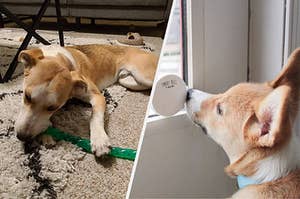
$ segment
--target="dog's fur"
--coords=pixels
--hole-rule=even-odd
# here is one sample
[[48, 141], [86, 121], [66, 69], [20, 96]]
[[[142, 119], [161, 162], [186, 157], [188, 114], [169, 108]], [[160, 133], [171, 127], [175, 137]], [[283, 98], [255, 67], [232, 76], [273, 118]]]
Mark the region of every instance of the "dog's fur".
[[229, 158], [231, 164], [224, 169], [231, 176], [243, 175], [247, 176], [259, 184], [249, 185], [235, 193], [232, 198], [300, 198], [300, 145], [299, 138], [293, 131], [293, 127], [298, 109], [300, 81], [300, 49], [296, 49], [291, 55], [286, 66], [274, 81], [259, 84], [251, 83], [242, 83], [234, 86], [224, 93], [215, 95], [205, 94], [200, 91], [192, 89], [188, 91], [187, 104], [187, 110], [192, 120], [197, 124], [214, 140], [223, 147]]
[[[96, 156], [100, 156], [109, 152], [110, 142], [104, 128], [105, 99], [100, 90], [118, 81], [123, 86], [133, 90], [142, 90], [151, 88], [155, 74], [158, 58], [154, 54], [146, 52], [136, 48], [104, 45], [82, 45], [80, 46], [71, 46], [67, 47], [51, 46], [26, 50], [22, 51], [19, 56], [19, 61], [23, 63], [25, 67], [24, 72], [24, 93], [23, 106], [16, 124], [17, 137], [23, 141], [31, 139], [38, 135], [50, 125], [50, 120], [51, 115], [65, 104], [67, 100], [73, 97], [91, 103], [93, 112], [90, 123], [91, 141], [92, 150]], [[49, 137], [44, 137], [45, 142], [53, 142]]]

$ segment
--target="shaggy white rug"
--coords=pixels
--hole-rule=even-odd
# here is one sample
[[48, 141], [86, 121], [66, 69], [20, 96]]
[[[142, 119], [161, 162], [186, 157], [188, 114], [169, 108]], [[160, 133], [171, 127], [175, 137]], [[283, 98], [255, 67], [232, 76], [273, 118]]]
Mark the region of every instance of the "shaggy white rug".
[[[36, 144], [25, 146], [15, 137], [14, 124], [21, 104], [22, 94], [22, 84], [23, 78], [22, 69], [19, 65], [10, 83], [0, 84], [0, 191], [0, 198], [124, 198], [126, 193], [133, 162], [126, 160], [110, 158], [102, 160], [96, 160], [93, 155], [85, 153], [71, 143], [59, 142], [51, 150]], [[114, 85], [103, 91], [107, 101], [107, 106], [105, 128], [111, 139], [112, 145], [130, 148], [137, 148], [139, 138], [149, 97], [149, 92], [132, 92], [118, 85]], [[59, 128], [67, 132], [84, 137], [89, 138], [89, 121], [91, 113], [90, 105], [77, 101], [70, 101], [58, 112], [51, 119], [55, 127]], [[0, 29], [0, 71], [2, 75], [7, 68], [17, 49], [25, 35], [25, 31], [18, 29]], [[116, 39], [121, 36], [112, 35], [90, 34], [70, 32], [65, 32], [65, 45], [94, 43], [116, 45]], [[155, 53], [159, 55], [162, 42], [161, 38], [144, 37], [146, 45], [141, 48]], [[53, 44], [58, 44], [58, 35], [52, 31], [38, 31]], [[35, 46], [42, 45], [32, 38], [30, 45]]]

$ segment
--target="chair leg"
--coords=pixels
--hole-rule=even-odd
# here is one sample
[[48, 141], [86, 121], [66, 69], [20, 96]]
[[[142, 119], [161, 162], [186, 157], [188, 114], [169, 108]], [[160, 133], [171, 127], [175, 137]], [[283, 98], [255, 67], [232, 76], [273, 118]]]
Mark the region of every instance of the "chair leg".
[[1, 74], [0, 75], [0, 83], [4, 83], [4, 81]]
[[[4, 22], [3, 17], [1, 12], [0, 14], [0, 28], [4, 28]], [[3, 79], [1, 73], [0, 76], [0, 83], [3, 83]]]
[[0, 28], [4, 28], [4, 20], [1, 12], [0, 14]]
[[19, 53], [27, 47], [35, 31], [38, 27], [40, 23], [41, 19], [45, 12], [50, 2], [50, 0], [45, 0], [42, 5], [33, 23], [31, 28], [27, 34], [24, 40], [18, 50], [9, 67], [9, 68], [4, 76], [3, 80], [5, 82], [9, 81], [15, 70], [18, 63], [18, 57]]
[[[0, 3], [0, 13], [4, 13], [7, 17], [13, 21], [22, 28], [28, 32], [30, 32], [31, 28], [32, 27], [30, 27], [22, 21], [15, 15], [13, 14], [6, 8], [2, 5]], [[42, 43], [46, 45], [50, 45], [50, 43], [38, 34], [35, 32], [33, 32], [33, 37], [34, 37]], [[0, 27], [1, 25], [1, 18], [0, 20]]]
[[76, 29], [80, 30], [81, 26], [81, 18], [80, 17], [76, 17], [75, 19], [75, 23]]
[[63, 46], [64, 46], [64, 42], [63, 27], [63, 23], [61, 15], [61, 11], [60, 4], [59, 0], [55, 0], [56, 13], [57, 17], [58, 29], [59, 35], [60, 45]]

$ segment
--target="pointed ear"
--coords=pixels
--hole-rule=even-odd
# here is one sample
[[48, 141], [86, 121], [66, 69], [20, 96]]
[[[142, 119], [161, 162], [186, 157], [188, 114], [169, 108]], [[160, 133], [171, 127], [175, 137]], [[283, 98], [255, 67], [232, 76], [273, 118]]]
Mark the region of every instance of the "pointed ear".
[[81, 76], [82, 75], [79, 75], [76, 71], [72, 71], [71, 73], [73, 85], [73, 89], [72, 93], [75, 94], [82, 94], [87, 92], [87, 86], [88, 88], [87, 84]]
[[294, 50], [288, 59], [287, 63], [280, 73], [274, 80], [270, 82], [271, 87], [275, 88], [282, 85], [291, 85], [291, 86], [299, 88], [300, 84], [300, 48], [299, 48], [295, 50]]
[[24, 64], [25, 67], [29, 67], [30, 68], [37, 64], [37, 63], [39, 60], [44, 58], [42, 51], [38, 48], [33, 48], [35, 49], [25, 50], [21, 51], [18, 57], [18, 61]]
[[245, 139], [251, 146], [256, 147], [271, 147], [285, 139], [288, 139], [291, 134], [291, 130], [292, 126], [289, 114], [289, 100], [290, 90], [291, 90], [289, 86], [281, 86], [276, 88], [257, 104], [253, 113], [247, 120], [244, 126], [244, 133]]

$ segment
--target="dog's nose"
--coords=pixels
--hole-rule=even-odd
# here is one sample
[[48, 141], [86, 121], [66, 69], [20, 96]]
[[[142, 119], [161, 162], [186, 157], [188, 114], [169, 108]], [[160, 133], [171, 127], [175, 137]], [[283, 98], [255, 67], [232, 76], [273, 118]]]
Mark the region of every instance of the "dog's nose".
[[193, 89], [188, 89], [186, 97], [186, 101], [189, 101], [190, 100], [192, 95]]
[[18, 133], [17, 136], [17, 137], [20, 141], [24, 141], [25, 142], [30, 140], [31, 138], [31, 137], [27, 135], [22, 133]]

